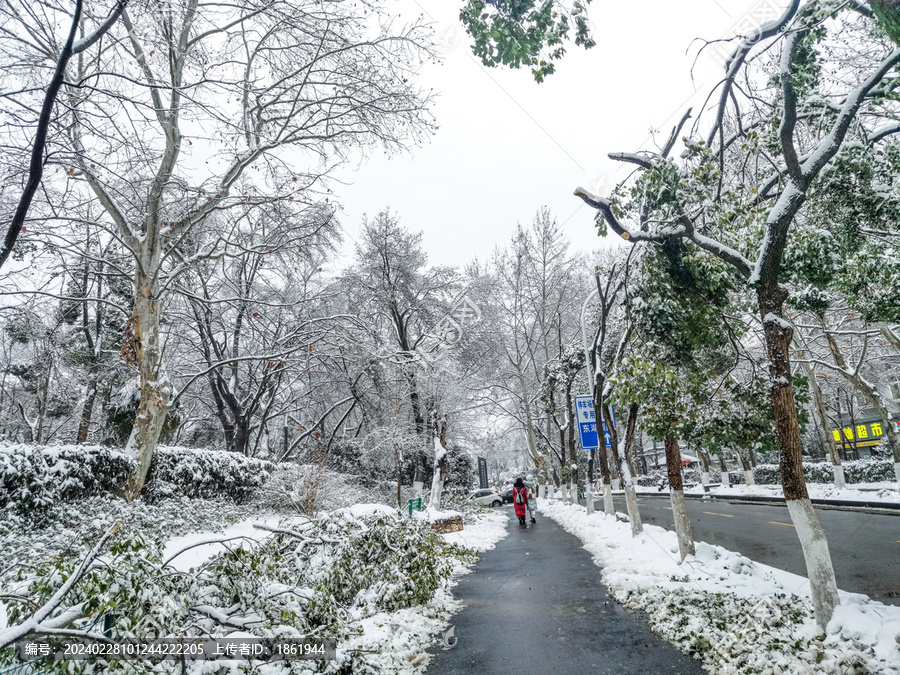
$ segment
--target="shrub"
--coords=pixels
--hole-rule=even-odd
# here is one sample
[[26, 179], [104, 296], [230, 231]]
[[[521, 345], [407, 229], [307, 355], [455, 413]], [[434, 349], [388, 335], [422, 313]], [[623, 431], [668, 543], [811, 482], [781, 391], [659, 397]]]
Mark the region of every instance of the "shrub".
[[428, 526], [417, 520], [387, 516], [368, 516], [354, 523], [340, 515], [325, 522], [330, 536], [338, 535], [340, 540], [321, 590], [342, 604], [373, 605], [380, 609], [393, 610], [421, 604], [429, 600], [442, 582], [450, 576], [454, 565], [454, 557], [464, 557], [463, 549], [447, 544]]
[[[115, 493], [136, 466], [135, 459], [117, 450], [102, 446], [82, 446], [74, 445], [52, 446], [13, 445], [0, 448], [0, 508], [40, 523], [58, 504], [96, 495]], [[227, 498], [237, 502], [244, 501], [266, 481], [275, 465], [264, 461], [224, 452], [178, 448], [157, 448], [143, 496], [152, 501], [167, 497], [184, 496], [195, 498]]]
[[121, 452], [101, 446], [83, 446], [69, 445], [53, 447], [42, 447], [26, 445], [13, 445], [0, 448], [0, 507], [7, 508], [16, 514], [41, 519], [56, 503], [114, 491], [125, 479], [135, 466], [134, 460]]
[[[256, 542], [242, 543], [183, 572], [165, 564], [160, 545], [125, 527], [118, 529], [103, 555], [106, 564], [91, 569], [72, 589], [64, 606], [76, 608], [69, 623], [73, 629], [105, 631], [111, 639], [172, 636], [177, 634], [221, 636], [233, 633], [236, 624], [257, 637], [314, 635], [346, 642], [363, 633], [362, 619], [373, 614], [428, 603], [451, 575], [458, 562], [474, 562], [475, 553], [443, 541], [427, 524], [385, 513], [357, 517], [345, 510], [311, 519], [298, 518], [281, 524], [282, 531]], [[38, 565], [13, 565], [0, 572], [0, 594], [17, 593], [7, 606], [11, 626], [29, 618], [35, 607], [47, 601], [72, 573], [80, 556], [70, 551]], [[105, 672], [133, 672], [97, 658], [73, 662], [48, 660], [38, 663], [41, 672], [55, 675]], [[350, 665], [355, 656], [346, 653], [324, 670], [332, 672], [361, 672]], [[0, 651], [0, 667], [17, 663], [13, 650]], [[145, 672], [176, 672], [168, 667], [148, 667]], [[316, 671], [327, 664], [303, 663]]]
[[[848, 484], [887, 481], [894, 481], [894, 467], [892, 459], [870, 459], [843, 462], [845, 478]], [[803, 466], [804, 478], [809, 483], [829, 484], [833, 482], [833, 470], [831, 462], [823, 462], [819, 463], [805, 462]], [[765, 485], [776, 485], [780, 484], [779, 466], [775, 464], [757, 465], [754, 471], [754, 477], [757, 483]]]
[[275, 467], [273, 463], [229, 452], [170, 447], [161, 447], [156, 450], [144, 491], [144, 496], [151, 500], [183, 495], [193, 498], [228, 498], [238, 502], [245, 501], [264, 484]]

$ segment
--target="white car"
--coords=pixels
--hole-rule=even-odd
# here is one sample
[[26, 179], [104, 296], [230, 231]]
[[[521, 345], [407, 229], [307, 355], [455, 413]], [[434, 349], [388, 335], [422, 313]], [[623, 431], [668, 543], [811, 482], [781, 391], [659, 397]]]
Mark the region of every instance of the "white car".
[[502, 496], [496, 491], [489, 489], [481, 489], [470, 492], [469, 500], [477, 504], [494, 507], [501, 506], [503, 502]]

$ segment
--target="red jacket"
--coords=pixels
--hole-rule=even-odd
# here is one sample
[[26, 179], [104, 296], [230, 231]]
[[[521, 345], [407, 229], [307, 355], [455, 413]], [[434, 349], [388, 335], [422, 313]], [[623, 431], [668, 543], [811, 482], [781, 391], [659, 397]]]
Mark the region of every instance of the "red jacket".
[[[521, 488], [513, 487], [513, 502], [516, 516], [520, 518], [525, 517], [526, 513], [526, 508], [528, 501], [527, 488]], [[522, 503], [518, 503], [516, 498], [517, 494], [522, 494]]]

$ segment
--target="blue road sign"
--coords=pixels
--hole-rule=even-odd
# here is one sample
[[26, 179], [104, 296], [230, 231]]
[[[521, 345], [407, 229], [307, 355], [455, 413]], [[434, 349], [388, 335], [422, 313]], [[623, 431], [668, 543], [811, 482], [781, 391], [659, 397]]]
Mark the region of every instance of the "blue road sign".
[[597, 427], [597, 421], [595, 416], [593, 400], [590, 396], [577, 396], [575, 399], [576, 416], [580, 434], [581, 444], [583, 449], [595, 449], [599, 447], [599, 443]]

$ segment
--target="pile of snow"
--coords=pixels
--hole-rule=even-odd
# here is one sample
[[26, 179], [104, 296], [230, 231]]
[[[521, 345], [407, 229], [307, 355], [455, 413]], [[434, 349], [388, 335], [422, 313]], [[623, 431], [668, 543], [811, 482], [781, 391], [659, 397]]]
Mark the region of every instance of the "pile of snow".
[[750, 672], [763, 674], [878, 673], [900, 675], [900, 608], [875, 602], [864, 595], [841, 592], [841, 602], [824, 634], [820, 635], [812, 615], [808, 580], [802, 577], [758, 563], [729, 550], [698, 541], [695, 554], [680, 564], [676, 533], [645, 523], [643, 535], [632, 538], [629, 525], [599, 512], [587, 516], [583, 508], [555, 501], [543, 500], [538, 508], [580, 539], [602, 570], [602, 578], [614, 597], [628, 607], [645, 611], [652, 630], [701, 661], [708, 672], [731, 674]]
[[256, 526], [261, 524], [267, 527], [278, 527], [281, 521], [283, 527], [292, 527], [298, 519], [284, 521], [281, 516], [273, 515], [261, 517], [253, 517], [235, 523], [217, 532], [196, 532], [181, 536], [174, 537], [168, 540], [163, 548], [163, 560], [180, 572], [187, 572], [200, 566], [215, 555], [229, 551], [252, 542], [257, 542], [272, 534], [270, 530], [262, 529]]

